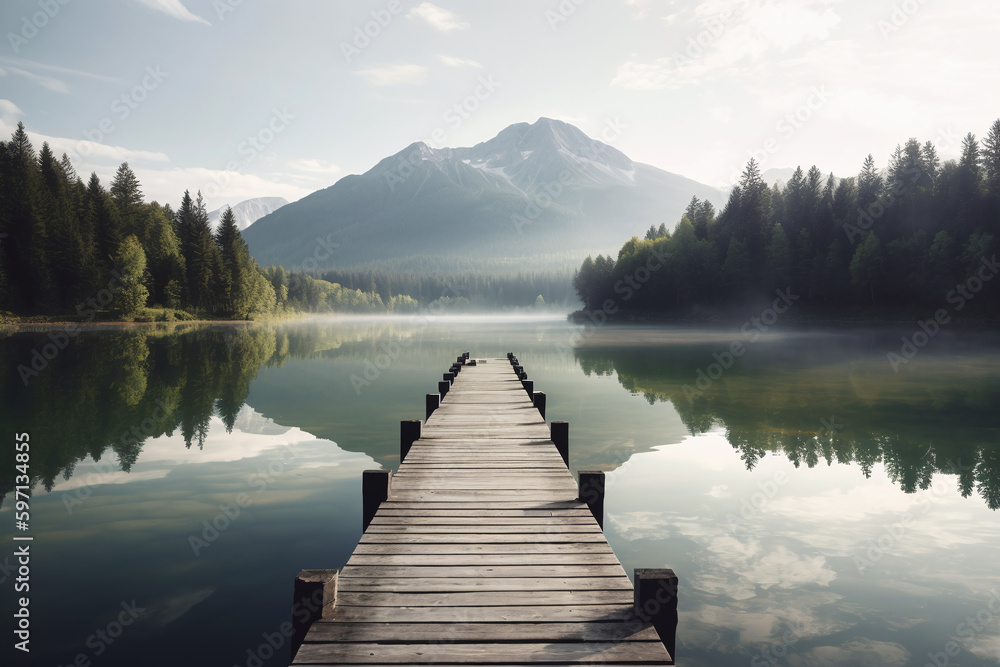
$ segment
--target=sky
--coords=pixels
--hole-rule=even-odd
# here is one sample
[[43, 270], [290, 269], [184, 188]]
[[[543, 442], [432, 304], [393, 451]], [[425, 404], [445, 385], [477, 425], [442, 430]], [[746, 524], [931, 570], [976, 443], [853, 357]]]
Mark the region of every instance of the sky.
[[257, 196], [281, 196], [293, 201], [370, 167], [421, 139], [432, 146], [469, 146], [490, 139], [508, 125], [550, 117], [567, 121], [637, 160], [714, 186], [732, 185], [751, 156], [766, 169], [813, 165], [841, 176], [856, 174], [868, 153], [883, 167], [894, 147], [911, 137], [934, 141], [943, 157], [957, 157], [965, 133], [983, 136], [1000, 114], [1000, 2], [993, 0], [525, 0], [348, 1], [176, 0], [4, 0], [0, 8], [0, 134], [7, 137], [22, 120], [38, 149], [47, 140], [57, 153], [66, 152], [82, 176], [95, 171], [106, 185], [120, 163], [127, 160], [139, 176], [147, 199], [177, 205], [184, 190], [203, 190], [209, 210]]

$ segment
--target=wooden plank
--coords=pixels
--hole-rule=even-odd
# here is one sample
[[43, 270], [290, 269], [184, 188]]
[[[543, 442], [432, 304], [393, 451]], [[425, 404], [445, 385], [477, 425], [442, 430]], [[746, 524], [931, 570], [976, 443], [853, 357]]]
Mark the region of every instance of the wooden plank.
[[338, 591], [337, 606], [378, 606], [382, 607], [415, 606], [460, 606], [480, 606], [589, 605], [628, 604], [632, 602], [633, 591], [611, 590], [541, 590], [499, 591], [406, 592], [402, 593], [377, 591]]
[[573, 661], [631, 662], [640, 659], [648, 659], [650, 655], [656, 653], [660, 655], [661, 664], [668, 664], [669, 657], [659, 642], [636, 642], [511, 643], [422, 643], [412, 644], [342, 643], [303, 644], [296, 657], [296, 664], [320, 664], [334, 662], [350, 662], [361, 664], [503, 664], [519, 662], [548, 663], [562, 663]]
[[354, 551], [354, 555], [367, 554], [509, 554], [515, 553], [534, 554], [613, 553], [609, 545], [599, 542], [575, 543], [509, 543], [503, 544], [426, 543], [418, 544], [407, 542], [394, 544], [366, 543], [359, 544]]
[[[522, 525], [493, 525], [489, 524], [473, 525], [436, 525], [420, 524], [416, 525], [400, 524], [371, 525], [365, 534], [434, 534], [491, 536], [498, 534], [523, 534], [533, 528]], [[536, 535], [569, 534], [593, 534], [604, 535], [596, 523], [590, 524], [553, 524], [537, 530]]]
[[540, 489], [510, 490], [494, 489], [420, 490], [398, 489], [394, 487], [392, 491], [394, 497], [400, 500], [431, 502], [467, 502], [472, 501], [489, 504], [520, 499], [525, 502], [538, 503], [556, 502], [569, 500], [565, 491], [554, 492]]
[[334, 622], [375, 622], [398, 623], [412, 622], [429, 623], [481, 623], [485, 622], [520, 623], [545, 622], [625, 622], [634, 618], [633, 604], [621, 605], [524, 606], [506, 607], [381, 607], [336, 607], [328, 620]]
[[512, 517], [494, 516], [489, 518], [478, 516], [459, 517], [448, 515], [426, 516], [401, 516], [397, 514], [384, 513], [379, 515], [374, 518], [371, 525], [444, 525], [448, 526], [471, 525], [506, 526], [516, 525], [523, 526], [579, 525], [598, 526], [592, 516], [588, 517], [581, 514], [562, 517], [547, 516], [543, 517], [532, 517], [524, 516]]
[[529, 508], [493, 509], [443, 508], [435, 508], [425, 505], [413, 508], [392, 506], [387, 508], [384, 503], [375, 520], [394, 517], [424, 517], [431, 518], [435, 517], [454, 518], [543, 518], [547, 517], [576, 518], [593, 518], [589, 509], [559, 509], [553, 510]]
[[[490, 504], [485, 511], [494, 510], [509, 510], [514, 509], [556, 511], [571, 509], [584, 510], [589, 511], [589, 507], [583, 502], [573, 499], [540, 504], [534, 501], [524, 501], [513, 499]], [[401, 500], [391, 496], [387, 501], [383, 502], [380, 511], [391, 508], [400, 509], [468, 510], [480, 507], [479, 503], [447, 502], [426, 503]]]
[[359, 541], [363, 544], [379, 543], [414, 544], [425, 543], [504, 544], [577, 543], [606, 543], [604, 536], [598, 533], [529, 533], [511, 534], [496, 533], [488, 536], [473, 534], [460, 534], [438, 533], [427, 534], [417, 533], [365, 533]]
[[464, 565], [447, 567], [430, 565], [426, 566], [389, 565], [383, 566], [345, 566], [338, 579], [342, 581], [350, 577], [419, 577], [505, 577], [543, 577], [626, 576], [621, 566], [615, 565], [502, 565], [488, 566]]
[[598, 553], [576, 553], [536, 554], [526, 553], [476, 554], [430, 555], [405, 553], [379, 555], [355, 554], [348, 560], [347, 566], [377, 565], [412, 566], [424, 565], [451, 568], [458, 566], [517, 565], [616, 565], [618, 561], [614, 554]]
[[640, 627], [636, 624], [590, 622], [562, 623], [343, 623], [318, 622], [313, 625], [306, 638], [306, 642], [391, 642], [398, 643], [421, 642], [458, 642], [525, 641], [542, 640], [550, 642], [658, 641], [658, 636], [652, 627]]
[[615, 590], [633, 592], [633, 587], [627, 579], [616, 577], [575, 577], [559, 578], [513, 577], [484, 579], [480, 578], [437, 577], [433, 578], [390, 578], [384, 577], [367, 579], [354, 577], [338, 581], [338, 592], [355, 591], [388, 590], [394, 592], [439, 592], [504, 591], [543, 590]]

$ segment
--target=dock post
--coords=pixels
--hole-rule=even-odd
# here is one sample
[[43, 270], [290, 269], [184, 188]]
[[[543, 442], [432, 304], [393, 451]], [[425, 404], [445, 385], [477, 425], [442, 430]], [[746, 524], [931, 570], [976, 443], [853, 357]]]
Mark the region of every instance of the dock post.
[[442, 400], [446, 396], [449, 390], [450, 386], [450, 381], [444, 380], [438, 383], [438, 392]]
[[514, 365], [513, 368], [514, 368], [514, 372], [519, 375], [523, 372], [523, 367], [519, 365]]
[[605, 473], [601, 471], [580, 471], [578, 482], [578, 500], [587, 503], [599, 526], [603, 529], [603, 515], [605, 492]]
[[665, 648], [675, 662], [676, 630], [678, 621], [677, 600], [678, 578], [672, 569], [644, 569], [636, 568], [634, 572], [634, 611], [645, 621], [651, 621], [658, 633]]
[[435, 394], [426, 394], [426, 409], [425, 420], [429, 418], [434, 411], [439, 407], [441, 396], [439, 392]]
[[420, 438], [422, 422], [419, 420], [402, 420], [400, 423], [401, 428], [400, 435], [400, 462], [403, 462], [413, 443]]
[[443, 373], [443, 380], [448, 382], [449, 384], [450, 385], [454, 383], [455, 378], [455, 374], [451, 372], [447, 373]]
[[456, 358], [456, 363], [460, 365], [464, 365], [466, 360], [464, 356], [460, 356]]
[[526, 392], [529, 397], [533, 397], [533, 381], [524, 379], [521, 379], [521, 383], [523, 388]]
[[338, 570], [334, 569], [301, 570], [296, 578], [294, 584], [292, 614], [291, 662], [294, 658], [312, 624], [322, 618], [331, 616], [336, 603], [338, 579]]
[[363, 471], [362, 485], [363, 497], [363, 531], [367, 530], [381, 503], [389, 498], [391, 486], [391, 471], [382, 469]]
[[533, 402], [534, 406], [540, 413], [540, 415], [543, 420], [545, 419], [546, 401], [546, 396], [544, 392], [533, 392]]
[[550, 437], [567, 467], [569, 467], [569, 442], [568, 437], [569, 423], [565, 421], [552, 421], [550, 425]]

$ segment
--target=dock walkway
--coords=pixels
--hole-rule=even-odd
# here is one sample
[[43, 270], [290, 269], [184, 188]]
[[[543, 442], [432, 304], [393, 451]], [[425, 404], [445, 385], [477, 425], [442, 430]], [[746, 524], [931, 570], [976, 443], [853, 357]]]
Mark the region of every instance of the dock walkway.
[[510, 359], [465, 360], [441, 386], [444, 396], [423, 425], [415, 424], [420, 436], [407, 448], [404, 423], [403, 459], [396, 474], [385, 473], [386, 498], [376, 508], [354, 553], [338, 576], [334, 573], [335, 601], [310, 628], [294, 658], [293, 665], [398, 664], [674, 664], [652, 621], [666, 613], [676, 623], [676, 578], [668, 591], [662, 576], [646, 582], [660, 584], [658, 593], [645, 592], [643, 602], [605, 538], [589, 503], [580, 500], [580, 489], [552, 438], [513, 354]]

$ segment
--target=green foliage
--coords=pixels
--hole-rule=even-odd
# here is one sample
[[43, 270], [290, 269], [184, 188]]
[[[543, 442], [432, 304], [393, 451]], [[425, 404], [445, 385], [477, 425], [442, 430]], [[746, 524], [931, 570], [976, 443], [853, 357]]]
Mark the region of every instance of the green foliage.
[[[1000, 119], [993, 124], [981, 146], [972, 133], [964, 138], [960, 160], [942, 163], [933, 144], [912, 138], [895, 148], [884, 171], [878, 168], [872, 155], [866, 157], [857, 176], [838, 179], [815, 168], [797, 168], [784, 187], [767, 187], [752, 159], [719, 215], [694, 197], [672, 233], [650, 228], [643, 239], [634, 237], [623, 244], [616, 258], [587, 257], [575, 274], [573, 285], [586, 310], [604, 309], [609, 298], [624, 316], [690, 316], [706, 308], [722, 310], [748, 299], [760, 302], [774, 298], [774, 290], [787, 288], [805, 297], [795, 309], [812, 311], [826, 316], [879, 307], [921, 312], [946, 306], [947, 296], [995, 255], [1000, 231]], [[624, 289], [651, 243], [659, 243], [669, 259], [639, 288]], [[975, 298], [974, 310], [983, 315], [996, 317], [1000, 303], [1000, 288], [990, 287]]]
[[118, 281], [117, 290], [112, 302], [113, 310], [122, 318], [127, 320], [133, 319], [146, 304], [148, 296], [148, 291], [143, 281], [147, 263], [145, 253], [136, 236], [130, 234], [123, 242], [115, 256], [114, 263], [116, 267]]
[[877, 237], [873, 231], [869, 231], [865, 235], [854, 254], [850, 264], [851, 283], [855, 285], [869, 288], [872, 300], [874, 306], [874, 285], [880, 276], [882, 267], [882, 258], [880, 245]]
[[[186, 191], [176, 216], [170, 207], [144, 202], [140, 183], [127, 163], [121, 165], [107, 191], [94, 173], [84, 185], [65, 154], [58, 161], [46, 143], [37, 156], [22, 124], [8, 142], [0, 142], [0, 302], [0, 307], [18, 315], [78, 314], [79, 307], [109, 285], [115, 288], [110, 313], [125, 319], [187, 318], [179, 309], [195, 311], [201, 316], [250, 318], [277, 309], [276, 290], [258, 269], [230, 215], [217, 237], [212, 234], [200, 193], [194, 201]], [[146, 303], [167, 308], [147, 310]]]

